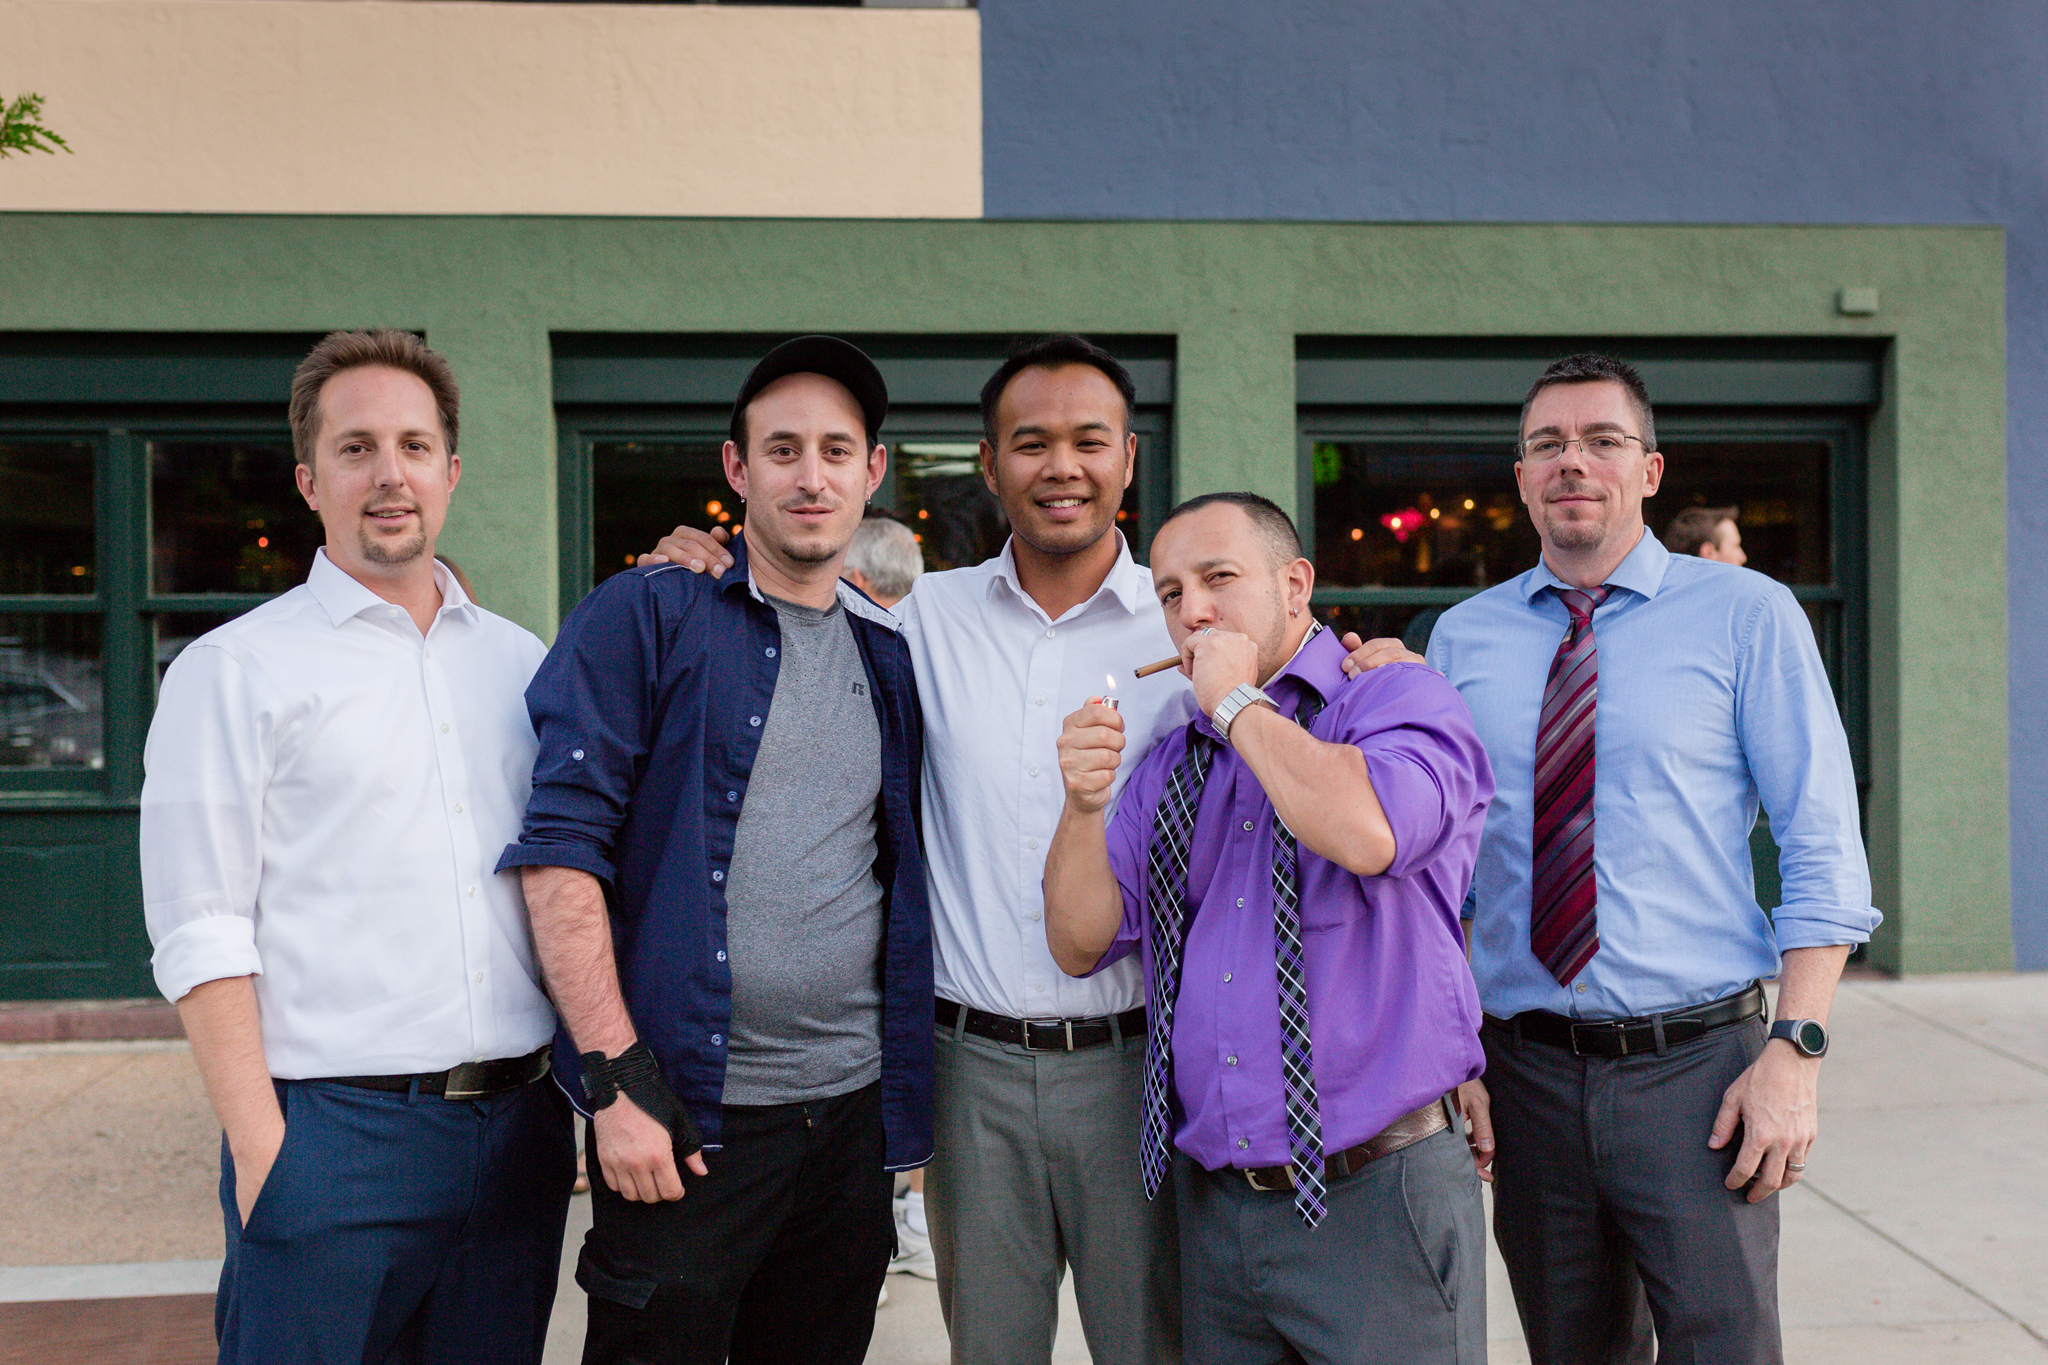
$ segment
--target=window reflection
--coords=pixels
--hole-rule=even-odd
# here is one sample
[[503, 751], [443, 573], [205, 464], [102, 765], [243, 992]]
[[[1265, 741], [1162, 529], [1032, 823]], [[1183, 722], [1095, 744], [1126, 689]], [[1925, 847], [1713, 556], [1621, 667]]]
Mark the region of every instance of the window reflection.
[[307, 508], [294, 483], [294, 457], [288, 441], [156, 440], [150, 442], [152, 583], [154, 593], [282, 592], [304, 581], [324, 534], [316, 514]]
[[104, 765], [101, 619], [96, 615], [50, 614], [0, 616], [0, 767], [15, 769], [101, 769]]
[[1735, 442], [1662, 441], [1666, 458], [1665, 473], [1658, 497], [1645, 505], [1645, 517], [1656, 535], [1684, 508], [1734, 506], [1749, 567], [1788, 584], [1823, 585], [1833, 584], [1828, 475], [1831, 450], [1823, 441]]
[[721, 462], [722, 441], [706, 438], [697, 440], [611, 440], [592, 443], [593, 586], [634, 563], [679, 524], [702, 528], [717, 526], [736, 528], [743, 519], [744, 506], [726, 481]]
[[1315, 508], [1315, 560], [1319, 587], [1485, 587], [1518, 574], [1535, 562], [1541, 546], [1515, 491], [1509, 440], [1496, 442], [1432, 443], [1394, 441], [1317, 443], [1314, 448]]
[[94, 465], [92, 445], [82, 442], [9, 442], [0, 442], [0, 594], [89, 594], [95, 591]]

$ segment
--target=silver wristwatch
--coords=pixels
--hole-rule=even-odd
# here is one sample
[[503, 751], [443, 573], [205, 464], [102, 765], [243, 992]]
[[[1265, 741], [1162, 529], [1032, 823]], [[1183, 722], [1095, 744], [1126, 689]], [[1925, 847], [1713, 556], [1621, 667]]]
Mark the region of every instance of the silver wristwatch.
[[1211, 719], [1220, 738], [1228, 745], [1230, 727], [1237, 716], [1248, 706], [1261, 703], [1273, 708], [1277, 713], [1278, 705], [1270, 696], [1252, 683], [1238, 684], [1217, 707]]

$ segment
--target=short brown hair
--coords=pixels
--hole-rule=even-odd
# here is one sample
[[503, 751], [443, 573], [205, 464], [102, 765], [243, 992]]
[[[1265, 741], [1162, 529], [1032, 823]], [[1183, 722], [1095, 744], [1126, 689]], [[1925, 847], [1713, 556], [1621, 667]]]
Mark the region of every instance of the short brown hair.
[[1517, 433], [1518, 447], [1526, 430], [1530, 408], [1538, 394], [1553, 385], [1604, 382], [1618, 383], [1624, 390], [1642, 428], [1638, 436], [1646, 454], [1658, 450], [1653, 414], [1645, 385], [1635, 369], [1619, 358], [1583, 351], [1551, 363], [1527, 392], [1522, 406]]
[[320, 426], [319, 396], [327, 381], [348, 370], [379, 365], [413, 375], [424, 382], [434, 397], [449, 456], [456, 452], [459, 426], [459, 391], [451, 366], [415, 333], [391, 329], [336, 331], [323, 338], [297, 368], [291, 386], [289, 414], [296, 460], [311, 469]]
[[1736, 521], [1739, 508], [1732, 507], [1694, 507], [1681, 510], [1668, 524], [1663, 537], [1666, 548], [1673, 553], [1697, 555], [1701, 544], [1718, 541], [1718, 528], [1722, 523]]

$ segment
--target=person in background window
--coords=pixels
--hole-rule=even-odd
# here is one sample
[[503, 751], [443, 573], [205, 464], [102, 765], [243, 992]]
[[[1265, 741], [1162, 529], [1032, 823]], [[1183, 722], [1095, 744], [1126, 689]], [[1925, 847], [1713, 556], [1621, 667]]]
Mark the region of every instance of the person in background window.
[[925, 569], [920, 546], [912, 530], [886, 512], [869, 507], [849, 546], [842, 576], [884, 608], [892, 608], [908, 594]]
[[1741, 566], [1747, 562], [1737, 521], [1738, 509], [1734, 507], [1696, 507], [1682, 510], [1669, 523], [1663, 537], [1664, 545], [1674, 554], [1696, 555], [1701, 558]]
[[227, 1246], [215, 1316], [222, 1362], [406, 1361], [537, 1365], [555, 1296], [574, 1148], [566, 1104], [546, 1078], [555, 1016], [537, 983], [518, 879], [492, 873], [490, 858], [519, 829], [536, 745], [521, 693], [545, 653], [534, 635], [477, 607], [432, 552], [460, 475], [456, 382], [445, 361], [408, 332], [333, 333], [298, 367], [289, 404], [300, 490], [326, 531], [306, 583], [192, 642], [170, 665], [146, 746], [140, 833], [145, 905], [158, 987], [177, 1004], [223, 1129], [221, 1199]]

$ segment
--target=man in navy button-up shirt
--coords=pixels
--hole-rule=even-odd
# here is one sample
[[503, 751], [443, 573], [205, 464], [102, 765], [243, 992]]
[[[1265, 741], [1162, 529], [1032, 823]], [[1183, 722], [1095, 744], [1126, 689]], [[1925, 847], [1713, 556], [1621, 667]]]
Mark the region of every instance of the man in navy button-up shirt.
[[524, 832], [499, 865], [523, 870], [539, 959], [565, 1026], [556, 1048], [565, 1084], [590, 1104], [595, 1225], [577, 1274], [591, 1298], [586, 1360], [861, 1361], [892, 1246], [889, 1173], [931, 1157], [932, 955], [918, 819], [922, 721], [908, 652], [893, 617], [838, 580], [844, 553], [886, 459], [873, 437], [886, 405], [878, 372], [855, 348], [828, 338], [803, 338], [770, 352], [742, 389], [724, 456], [728, 480], [750, 505], [746, 543], [717, 580], [668, 566], [615, 574], [573, 613], [527, 694], [540, 746]]

